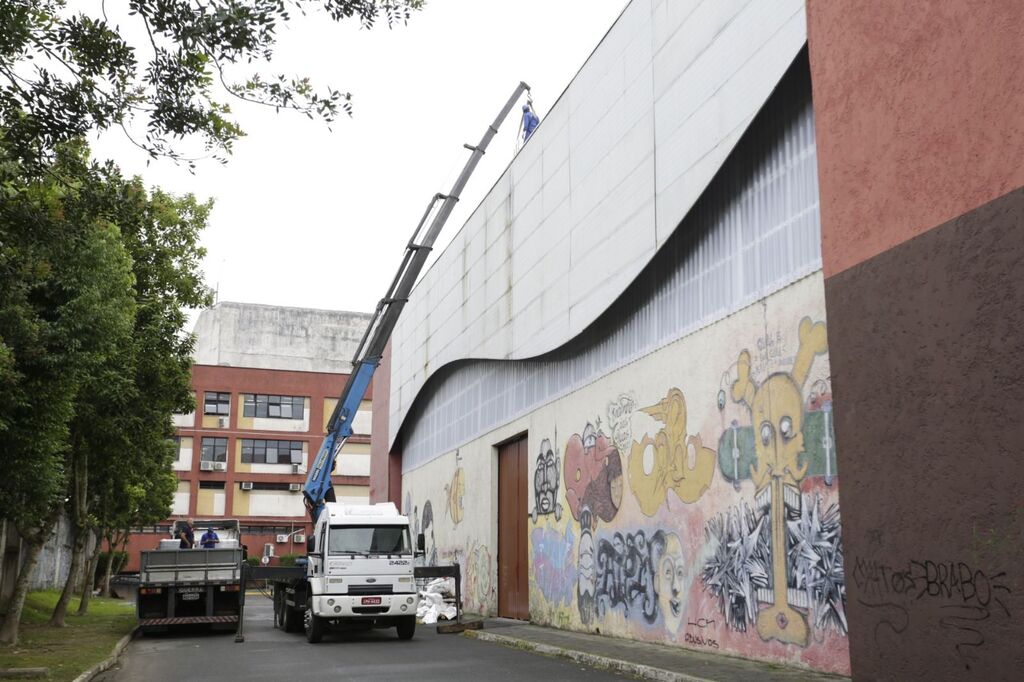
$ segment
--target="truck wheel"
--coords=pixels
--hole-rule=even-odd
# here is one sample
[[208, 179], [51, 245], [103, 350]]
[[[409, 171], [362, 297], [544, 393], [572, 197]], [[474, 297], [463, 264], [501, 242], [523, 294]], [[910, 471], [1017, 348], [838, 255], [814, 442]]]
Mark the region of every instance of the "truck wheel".
[[408, 640], [412, 639], [415, 633], [416, 624], [416, 620], [414, 616], [409, 616], [399, 620], [397, 627], [397, 633], [399, 638], [403, 640]]
[[312, 600], [310, 596], [307, 602], [307, 608], [304, 615], [305, 634], [308, 642], [314, 644], [320, 642], [322, 638], [324, 629], [324, 620], [314, 614], [312, 606]]
[[290, 633], [299, 632], [302, 628], [302, 618], [298, 610], [288, 606], [286, 603], [282, 603], [282, 613], [281, 617], [283, 630]]

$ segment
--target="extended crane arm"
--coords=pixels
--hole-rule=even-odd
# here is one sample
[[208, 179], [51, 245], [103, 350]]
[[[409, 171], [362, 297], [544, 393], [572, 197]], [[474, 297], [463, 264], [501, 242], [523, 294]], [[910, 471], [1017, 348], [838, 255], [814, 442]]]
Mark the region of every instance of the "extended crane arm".
[[[380, 301], [353, 358], [352, 370], [328, 423], [326, 437], [308, 473], [303, 493], [305, 502], [314, 524], [322, 511], [326, 502], [335, 500], [330, 478], [339, 452], [352, 433], [352, 421], [369, 387], [386, 345], [438, 235], [449, 217], [462, 191], [501, 123], [508, 115], [522, 94], [530, 88], [521, 82], [476, 146], [463, 145], [472, 152], [448, 195], [435, 194], [408, 243], [400, 266], [386, 294]], [[424, 226], [439, 201], [440, 206], [426, 230]]]

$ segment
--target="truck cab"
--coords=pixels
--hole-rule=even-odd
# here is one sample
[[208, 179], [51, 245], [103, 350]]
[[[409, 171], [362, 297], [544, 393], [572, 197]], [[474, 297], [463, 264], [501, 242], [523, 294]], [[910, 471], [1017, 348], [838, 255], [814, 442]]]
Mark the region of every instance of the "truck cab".
[[[407, 517], [401, 515], [393, 502], [370, 505], [348, 505], [337, 503], [326, 503], [307, 542], [308, 558], [303, 584], [290, 587], [275, 584], [275, 607], [281, 614], [280, 620], [285, 629], [298, 629], [297, 612], [301, 612], [302, 627], [309, 641], [318, 643], [328, 625], [361, 625], [369, 627], [396, 627], [400, 639], [411, 639], [415, 631], [418, 597], [413, 571], [415, 553]], [[284, 589], [283, 594], [276, 594], [279, 587]]]

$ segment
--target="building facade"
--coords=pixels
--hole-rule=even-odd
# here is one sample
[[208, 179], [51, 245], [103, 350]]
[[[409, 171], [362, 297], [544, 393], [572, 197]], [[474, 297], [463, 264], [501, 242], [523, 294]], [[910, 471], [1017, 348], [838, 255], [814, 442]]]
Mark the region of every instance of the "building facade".
[[[191, 380], [198, 408], [191, 414], [174, 416], [178, 454], [173, 466], [179, 478], [169, 521], [132, 533], [127, 570], [137, 570], [138, 550], [155, 548], [160, 538], [167, 538], [174, 519], [237, 519], [250, 554], [296, 555], [305, 552], [305, 536], [313, 529], [301, 495], [309, 464], [320, 448], [330, 416], [348, 376], [349, 361], [370, 317], [364, 314], [230, 303], [222, 303], [202, 312], [196, 326], [197, 346]], [[369, 497], [370, 447], [372, 432], [372, 392], [365, 399], [353, 423], [355, 431], [338, 458], [332, 479], [338, 501], [366, 504]]]
[[[1021, 439], [1001, 426], [1019, 405], [1021, 326], [981, 305], [987, 292], [999, 303], [1022, 311], [1020, 176], [1020, 72], [1009, 57], [1018, 4], [992, 1], [967, 11], [950, 2], [885, 5], [767, 0], [745, 3], [632, 0], [494, 188], [413, 292], [377, 377], [371, 498], [397, 502], [427, 537], [427, 563], [461, 563], [467, 609], [558, 627], [692, 648], [871, 679], [904, 679], [928, 670], [930, 679], [996, 679], [1019, 667], [1021, 577], [1020, 460], [1009, 452]], [[966, 432], [988, 443], [984, 457], [964, 458]], [[930, 246], [916, 239], [942, 220], [953, 222]], [[987, 409], [982, 436], [965, 415]], [[903, 442], [919, 443], [914, 456], [939, 461], [910, 463]], [[921, 246], [907, 263], [886, 251]], [[969, 99], [947, 117], [945, 103], [958, 95]], [[902, 411], [905, 395], [919, 396], [915, 407]], [[940, 160], [948, 148], [956, 151], [953, 167]], [[893, 433], [893, 418], [915, 434]], [[941, 371], [953, 359], [958, 380]], [[966, 517], [952, 519], [962, 497]], [[922, 338], [929, 319], [943, 321]]]

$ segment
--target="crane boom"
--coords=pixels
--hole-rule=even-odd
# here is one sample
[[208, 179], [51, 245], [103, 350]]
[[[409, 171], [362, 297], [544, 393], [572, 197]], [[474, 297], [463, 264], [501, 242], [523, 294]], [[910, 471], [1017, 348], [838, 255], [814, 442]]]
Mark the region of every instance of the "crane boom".
[[[521, 81], [476, 146], [464, 145], [472, 153], [448, 194], [435, 194], [408, 242], [401, 264], [386, 294], [379, 302], [353, 358], [352, 369], [328, 423], [326, 436], [308, 473], [303, 493], [306, 505], [314, 524], [322, 511], [326, 502], [335, 501], [331, 477], [339, 452], [352, 433], [352, 421], [369, 387], [386, 345], [438, 235], [449, 217], [461, 193], [501, 123], [508, 115], [521, 95], [530, 87]], [[441, 203], [428, 227], [423, 229], [439, 201]]]

